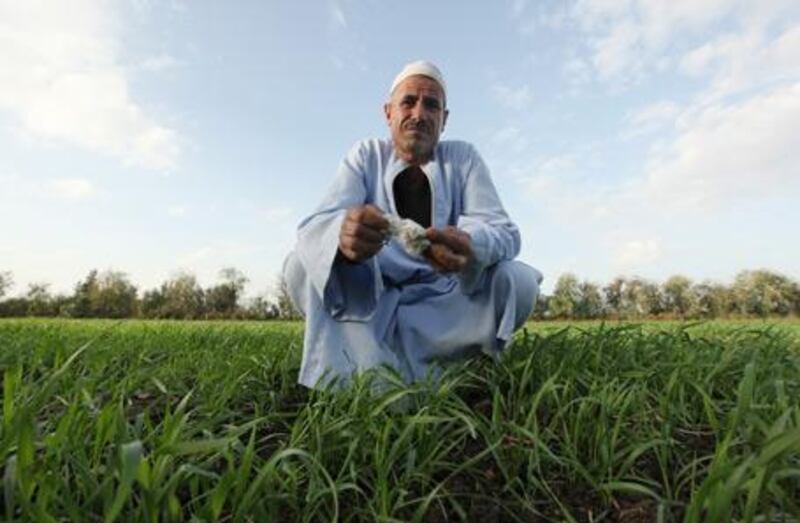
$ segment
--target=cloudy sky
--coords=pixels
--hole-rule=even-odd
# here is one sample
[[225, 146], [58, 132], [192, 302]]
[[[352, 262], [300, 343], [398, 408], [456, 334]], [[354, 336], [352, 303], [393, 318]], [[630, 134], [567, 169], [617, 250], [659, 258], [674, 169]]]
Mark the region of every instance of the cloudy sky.
[[346, 150], [359, 138], [388, 135], [380, 110], [392, 78], [405, 62], [425, 58], [438, 63], [448, 81], [451, 116], [444, 137], [472, 141], [486, 159], [507, 209], [524, 234], [521, 258], [546, 273], [549, 291], [559, 274], [568, 271], [601, 283], [620, 273], [661, 280], [675, 273], [727, 282], [741, 269], [769, 268], [800, 279], [800, 3], [795, 0], [518, 0], [506, 2], [339, 0], [299, 2], [125, 1], [71, 0], [67, 2], [0, 0], [0, 271], [13, 271], [17, 293], [33, 282], [49, 282], [54, 290], [67, 292], [93, 268], [125, 271], [140, 288], [151, 288], [180, 270], [193, 271], [204, 285], [215, 282], [219, 269], [234, 265], [250, 277], [249, 293], [268, 291], [293, 240], [296, 224], [320, 200]]

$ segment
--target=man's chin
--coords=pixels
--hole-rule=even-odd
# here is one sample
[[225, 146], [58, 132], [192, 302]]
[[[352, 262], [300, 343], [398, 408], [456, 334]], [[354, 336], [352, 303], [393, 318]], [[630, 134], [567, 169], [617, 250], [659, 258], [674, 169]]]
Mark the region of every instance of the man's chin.
[[405, 142], [402, 149], [405, 154], [416, 160], [428, 160], [432, 156], [433, 146], [428, 143], [411, 142], [413, 143]]

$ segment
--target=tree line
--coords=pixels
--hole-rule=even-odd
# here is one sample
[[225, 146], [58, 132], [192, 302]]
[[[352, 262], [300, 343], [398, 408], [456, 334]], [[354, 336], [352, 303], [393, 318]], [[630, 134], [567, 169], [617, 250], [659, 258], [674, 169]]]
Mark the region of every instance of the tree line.
[[300, 317], [290, 300], [285, 284], [281, 281], [274, 296], [261, 295], [245, 300], [244, 289], [249, 279], [241, 272], [233, 267], [220, 270], [218, 283], [204, 289], [194, 275], [188, 272], [181, 272], [154, 288], [141, 293], [124, 272], [110, 270], [103, 272], [93, 270], [81, 281], [76, 284], [72, 294], [52, 294], [49, 290], [49, 285], [42, 283], [30, 283], [25, 292], [15, 297], [7, 297], [8, 291], [13, 285], [13, 275], [9, 272], [0, 272], [0, 317], [21, 317], [28, 316], [90, 318], [139, 318], [192, 320], [203, 319], [237, 319], [246, 320], [295, 319]]
[[538, 319], [654, 319], [658, 318], [707, 319], [737, 317], [773, 317], [800, 316], [800, 285], [789, 277], [769, 270], [748, 270], [738, 273], [730, 286], [711, 281], [694, 282], [683, 275], [673, 275], [661, 284], [639, 277], [617, 277], [604, 286], [585, 280], [581, 281], [572, 273], [562, 274], [558, 279], [551, 295], [541, 296], [533, 316]]
[[[0, 271], [0, 317], [42, 316], [84, 318], [224, 319], [258, 320], [279, 319], [296, 319], [300, 317], [293, 307], [284, 282], [280, 282], [274, 294], [245, 298], [244, 289], [249, 279], [235, 267], [220, 270], [218, 283], [204, 289], [193, 274], [186, 272], [179, 273], [155, 288], [141, 293], [124, 272], [93, 270], [75, 286], [72, 294], [52, 294], [47, 283], [31, 283], [20, 296], [10, 297], [7, 292], [13, 287], [12, 273]], [[660, 318], [705, 319], [736, 317], [771, 317], [800, 316], [800, 285], [789, 277], [769, 270], [741, 271], [730, 285], [709, 281], [695, 282], [682, 275], [672, 276], [660, 284], [643, 278], [618, 276], [605, 286], [581, 279], [568, 272], [559, 277], [551, 294], [539, 296], [532, 318], [573, 320], [592, 319], [649, 319]]]

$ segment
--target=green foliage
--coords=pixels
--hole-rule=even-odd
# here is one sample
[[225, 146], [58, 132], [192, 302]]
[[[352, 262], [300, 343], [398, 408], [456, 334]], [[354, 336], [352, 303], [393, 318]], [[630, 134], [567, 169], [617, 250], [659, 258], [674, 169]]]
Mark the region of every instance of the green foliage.
[[158, 317], [162, 318], [183, 319], [195, 319], [202, 318], [205, 313], [204, 293], [195, 276], [189, 273], [181, 272], [170, 280], [162, 284], [160, 291], [163, 301], [161, 308], [158, 312]]
[[745, 271], [737, 275], [731, 291], [736, 301], [736, 309], [743, 315], [753, 315], [764, 317], [775, 315], [786, 316], [796, 307], [796, 297], [798, 293], [798, 285], [787, 277], [776, 273], [764, 270], [755, 271]]
[[727, 316], [732, 310], [733, 299], [730, 290], [722, 284], [710, 282], [704, 282], [699, 284], [695, 284], [692, 289], [692, 293], [695, 298], [693, 302], [695, 307], [690, 310], [689, 316], [693, 318], [719, 318]]
[[120, 318], [135, 317], [138, 313], [137, 288], [129, 282], [127, 275], [121, 272], [109, 271], [99, 274], [96, 270], [92, 270], [84, 281], [80, 282], [76, 287], [72, 302], [71, 316], [79, 318], [93, 317]]
[[13, 278], [11, 272], [7, 271], [0, 271], [0, 298], [4, 297], [7, 292], [13, 285]]
[[579, 299], [575, 308], [575, 313], [574, 318], [579, 319], [591, 319], [603, 317], [605, 314], [602, 294], [599, 287], [592, 282], [584, 281], [578, 286]]
[[27, 307], [26, 315], [31, 316], [55, 316], [59, 315], [63, 301], [60, 297], [54, 297], [49, 291], [49, 284], [45, 283], [30, 283], [25, 296], [25, 303]]
[[604, 313], [603, 298], [599, 288], [596, 284], [587, 281], [579, 282], [576, 276], [570, 273], [565, 273], [558, 278], [553, 293], [546, 302], [547, 308], [547, 317], [567, 319], [571, 318], [580, 319], [589, 319], [602, 317]]
[[581, 297], [580, 293], [578, 280], [576, 276], [570, 273], [565, 273], [560, 276], [556, 283], [549, 305], [551, 317], [556, 318], [571, 318], [575, 314], [575, 310]]
[[698, 298], [693, 292], [691, 280], [681, 275], [671, 276], [662, 286], [662, 290], [664, 301], [664, 307], [665, 311], [681, 318], [688, 316], [691, 312], [696, 310]]
[[218, 323], [0, 320], [0, 373], [3, 383], [0, 454], [4, 466], [2, 515], [9, 521], [675, 521], [795, 521], [800, 515], [800, 327], [797, 323], [620, 324], [583, 327], [542, 324], [520, 334], [498, 363], [487, 358], [452, 364], [436, 383], [403, 384], [395, 373], [383, 369], [357, 378], [347, 390], [308, 391], [296, 384], [302, 334], [299, 323]]
[[[552, 296], [540, 295], [530, 317], [537, 319], [575, 319], [580, 320], [605, 319], [707, 319], [737, 317], [767, 317], [800, 315], [800, 285], [786, 276], [766, 270], [740, 272], [731, 286], [709, 281], [694, 283], [686, 276], [673, 275], [661, 285], [639, 277], [618, 276], [602, 288], [597, 284], [586, 280], [580, 281], [574, 274], [564, 273], [557, 279]], [[193, 274], [184, 272], [177, 274], [156, 288], [146, 291], [141, 295], [125, 274], [117, 271], [90, 272], [85, 279], [77, 284], [72, 296], [50, 295], [47, 284], [32, 284], [25, 295], [0, 300], [0, 317], [41, 316], [66, 316], [80, 318], [223, 319], [301, 319], [302, 315], [294, 307], [286, 282], [281, 277], [271, 293], [244, 299], [244, 291], [249, 279], [240, 271], [229, 266], [221, 270], [216, 284], [204, 289]], [[7, 292], [13, 282], [10, 273], [4, 272], [0, 274], [0, 298]]]
[[281, 277], [278, 284], [277, 293], [277, 302], [276, 304], [278, 316], [283, 319], [300, 319], [302, 314], [296, 309], [290, 296], [289, 289], [286, 281]]
[[220, 271], [220, 276], [222, 282], [211, 288], [205, 291], [205, 303], [208, 317], [213, 318], [228, 318], [235, 317], [237, 313], [241, 296], [248, 279], [241, 272], [234, 268], [225, 268]]

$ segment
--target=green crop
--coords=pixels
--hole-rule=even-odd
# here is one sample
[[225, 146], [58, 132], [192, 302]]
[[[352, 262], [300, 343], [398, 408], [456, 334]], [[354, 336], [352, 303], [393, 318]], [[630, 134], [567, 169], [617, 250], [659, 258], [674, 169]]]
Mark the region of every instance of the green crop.
[[407, 385], [388, 368], [363, 375], [345, 390], [309, 391], [295, 384], [302, 348], [302, 324], [43, 320], [0, 320], [0, 373], [3, 393], [0, 456], [3, 464], [0, 518], [12, 521], [568, 521], [800, 521], [800, 337], [797, 323], [620, 324], [534, 325], [522, 332], [498, 362], [483, 357], [449, 366], [438, 381]]

